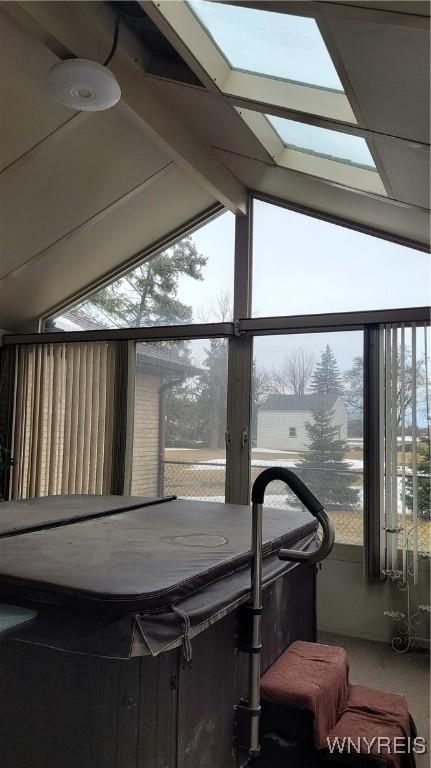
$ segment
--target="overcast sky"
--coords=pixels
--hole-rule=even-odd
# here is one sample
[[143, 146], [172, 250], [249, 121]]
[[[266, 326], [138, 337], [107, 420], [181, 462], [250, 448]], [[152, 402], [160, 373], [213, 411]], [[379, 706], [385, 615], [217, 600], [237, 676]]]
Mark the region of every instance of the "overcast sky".
[[[431, 272], [429, 255], [381, 239], [368, 236], [272, 205], [255, 202], [254, 229], [253, 316], [289, 315], [429, 305]], [[193, 306], [195, 322], [218, 320], [212, 308], [221, 292], [232, 291], [234, 245], [234, 215], [225, 213], [192, 235], [197, 247], [208, 259], [204, 272], [205, 280], [199, 283], [188, 278], [180, 280], [179, 299]], [[276, 336], [255, 340], [255, 355], [261, 366], [272, 367], [294, 346], [306, 346], [317, 355], [328, 342], [333, 349], [342, 369], [348, 368], [355, 356], [362, 354], [362, 333], [313, 334], [286, 337]]]

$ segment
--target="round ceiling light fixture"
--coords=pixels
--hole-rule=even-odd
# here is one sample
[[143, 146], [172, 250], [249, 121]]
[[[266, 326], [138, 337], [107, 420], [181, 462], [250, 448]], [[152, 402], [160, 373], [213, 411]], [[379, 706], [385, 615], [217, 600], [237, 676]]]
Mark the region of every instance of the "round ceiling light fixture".
[[54, 65], [48, 73], [48, 87], [53, 98], [65, 106], [75, 110], [84, 111], [100, 111], [108, 109], [117, 104], [121, 96], [121, 89], [115, 76], [106, 66], [90, 60], [76, 58], [63, 61]]

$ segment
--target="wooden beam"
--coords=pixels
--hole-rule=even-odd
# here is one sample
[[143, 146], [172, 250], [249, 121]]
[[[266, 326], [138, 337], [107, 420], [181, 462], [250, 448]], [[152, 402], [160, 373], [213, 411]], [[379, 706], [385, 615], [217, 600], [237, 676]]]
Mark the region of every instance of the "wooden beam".
[[[147, 78], [143, 66], [143, 53], [139, 42], [123, 24], [120, 30], [120, 41], [110, 67], [119, 80], [122, 90], [122, 99], [126, 111], [133, 112], [142, 124], [148, 136], [193, 177], [210, 194], [235, 214], [244, 214], [247, 209], [247, 190], [202, 140], [185, 125]], [[100, 61], [107, 55], [112, 44], [115, 14], [107, 3], [53, 2], [2, 2], [0, 7], [57, 53], [66, 50], [74, 56]]]

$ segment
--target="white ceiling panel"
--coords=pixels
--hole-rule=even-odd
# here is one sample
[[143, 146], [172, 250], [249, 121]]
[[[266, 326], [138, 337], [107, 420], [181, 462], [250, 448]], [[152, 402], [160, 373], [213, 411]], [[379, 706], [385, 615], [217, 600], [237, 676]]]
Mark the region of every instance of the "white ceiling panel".
[[159, 92], [168, 97], [171, 104], [182, 113], [184, 120], [211, 146], [220, 147], [266, 161], [270, 157], [254, 134], [245, 125], [234, 108], [219, 97], [200, 88], [185, 86], [181, 84], [154, 78], [153, 85]]
[[3, 221], [1, 236], [2, 259], [0, 276], [19, 266], [109, 205], [155, 173], [171, 160], [115, 109], [108, 112], [96, 113], [47, 151], [39, 153], [22, 168], [6, 176], [1, 185], [0, 203]]
[[173, 166], [166, 174], [158, 178], [141, 193], [91, 227], [64, 241], [55, 248], [28, 263], [26, 267], [0, 282], [0, 326], [13, 330], [35, 330], [36, 319], [84, 288], [99, 280], [102, 276], [119, 267], [125, 262], [214, 203], [214, 199], [200, 189], [183, 170]]
[[70, 118], [74, 113], [51, 100], [45, 89], [46, 76], [49, 70], [58, 60], [51, 51], [26, 32], [8, 16], [0, 10], [0, 108], [0, 169], [6, 167]]
[[376, 141], [378, 152], [384, 167], [394, 195], [396, 199], [426, 208], [430, 208], [430, 153], [425, 149], [414, 148], [391, 141]]
[[333, 16], [327, 22], [349, 78], [366, 125], [369, 129], [422, 142], [429, 143], [429, 63], [430, 59], [429, 34], [426, 30], [345, 19]]

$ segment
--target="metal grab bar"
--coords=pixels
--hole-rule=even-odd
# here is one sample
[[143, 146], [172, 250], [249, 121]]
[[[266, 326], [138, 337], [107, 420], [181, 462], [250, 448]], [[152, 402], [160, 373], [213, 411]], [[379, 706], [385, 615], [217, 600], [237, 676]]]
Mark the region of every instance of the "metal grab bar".
[[250, 717], [250, 733], [249, 752], [250, 756], [258, 756], [260, 749], [259, 737], [260, 719], [260, 693], [261, 647], [262, 599], [262, 512], [265, 490], [268, 484], [275, 480], [283, 480], [304, 505], [319, 522], [323, 530], [323, 537], [319, 547], [311, 552], [307, 552], [285, 549], [279, 551], [279, 559], [305, 563], [317, 563], [326, 557], [332, 549], [335, 538], [333, 526], [321, 503], [300, 479], [289, 469], [278, 467], [271, 467], [260, 474], [254, 483], [252, 491], [252, 553], [251, 598], [252, 631], [250, 648], [249, 693], [246, 707]]

